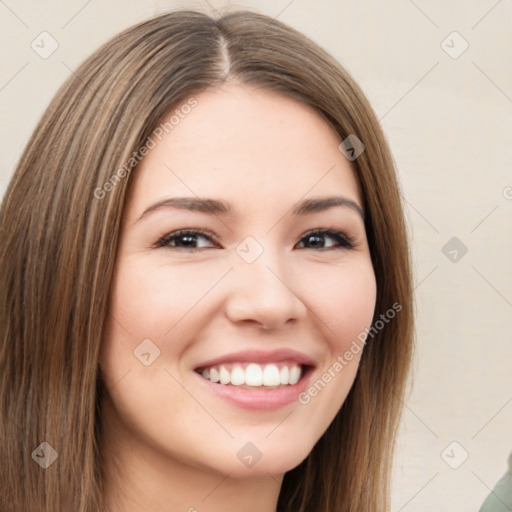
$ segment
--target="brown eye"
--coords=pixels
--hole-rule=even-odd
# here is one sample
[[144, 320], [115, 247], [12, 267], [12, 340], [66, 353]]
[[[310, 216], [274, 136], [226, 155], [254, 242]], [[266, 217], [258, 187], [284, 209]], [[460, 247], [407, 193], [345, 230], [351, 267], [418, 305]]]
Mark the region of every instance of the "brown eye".
[[[332, 230], [317, 230], [306, 233], [301, 240], [305, 240], [313, 246], [305, 248], [309, 248], [321, 250], [342, 249], [352, 249], [354, 246], [352, 239], [340, 231]], [[325, 239], [330, 239], [335, 241], [336, 245], [327, 247], [325, 247]]]
[[208, 240], [212, 241], [212, 238], [205, 232], [197, 230], [181, 230], [174, 232], [167, 235], [158, 241], [156, 245], [158, 247], [165, 247], [189, 250], [197, 250], [211, 247], [213, 246], [205, 247], [200, 247], [196, 246], [198, 239]]
[[[155, 244], [155, 247], [163, 247], [193, 251], [204, 249], [212, 248], [219, 245], [213, 241], [214, 237], [206, 232], [199, 230], [194, 230], [188, 229], [186, 230], [179, 230], [166, 235]], [[306, 247], [301, 248], [321, 250], [344, 249], [352, 249], [355, 245], [353, 241], [350, 237], [339, 231], [330, 229], [324, 229], [311, 231], [303, 235], [299, 244], [305, 243]], [[198, 240], [208, 240], [214, 244], [198, 246]], [[327, 246], [325, 240], [330, 240], [335, 243]]]

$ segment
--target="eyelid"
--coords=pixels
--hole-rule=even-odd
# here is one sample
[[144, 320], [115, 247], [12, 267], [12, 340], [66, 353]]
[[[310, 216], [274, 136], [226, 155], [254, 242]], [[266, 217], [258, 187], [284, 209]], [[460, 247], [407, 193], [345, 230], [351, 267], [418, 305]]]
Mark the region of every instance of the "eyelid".
[[[211, 239], [215, 244], [219, 245], [216, 235], [212, 232], [206, 229], [184, 228], [173, 231], [165, 235], [158, 240], [152, 247], [154, 248], [163, 247], [167, 247], [166, 242], [173, 238], [190, 234], [196, 236], [202, 236]], [[192, 248], [188, 251], [196, 251], [202, 248]], [[188, 250], [185, 248], [179, 248], [177, 249]]]
[[355, 248], [357, 244], [357, 240], [356, 237], [350, 235], [343, 230], [341, 230], [334, 228], [317, 228], [308, 231], [303, 234], [300, 239], [301, 240], [307, 236], [317, 233], [320, 233], [324, 236], [330, 237], [334, 239], [340, 238], [343, 239], [346, 245], [340, 245], [342, 246], [321, 249], [317, 249], [320, 251], [340, 248], [351, 249]]

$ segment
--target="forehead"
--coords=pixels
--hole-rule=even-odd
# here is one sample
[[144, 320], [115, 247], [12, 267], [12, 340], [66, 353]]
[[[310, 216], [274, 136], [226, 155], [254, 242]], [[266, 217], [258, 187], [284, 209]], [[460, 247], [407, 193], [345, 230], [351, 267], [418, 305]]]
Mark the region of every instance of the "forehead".
[[150, 150], [132, 176], [130, 205], [140, 212], [147, 203], [168, 196], [183, 196], [218, 197], [237, 205], [239, 209], [293, 203], [304, 197], [341, 193], [361, 204], [359, 187], [351, 164], [338, 149], [340, 138], [330, 125], [310, 106], [268, 90], [234, 83], [226, 83], [218, 88], [212, 88], [194, 96], [195, 107], [183, 109], [178, 104], [162, 120], [163, 124], [173, 116], [173, 123], [160, 130], [158, 138], [153, 136], [156, 145]]

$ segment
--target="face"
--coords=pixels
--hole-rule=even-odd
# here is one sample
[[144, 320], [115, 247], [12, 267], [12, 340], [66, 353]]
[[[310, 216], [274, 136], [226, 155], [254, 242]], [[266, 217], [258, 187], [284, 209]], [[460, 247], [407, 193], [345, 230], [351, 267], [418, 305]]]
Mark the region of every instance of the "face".
[[[242, 477], [284, 473], [303, 461], [339, 411], [355, 378], [361, 354], [353, 345], [371, 323], [376, 301], [376, 285], [361, 211], [362, 197], [350, 163], [338, 149], [340, 138], [320, 116], [308, 106], [272, 92], [228, 83], [195, 96], [198, 104], [158, 141], [134, 172], [125, 209], [108, 318], [101, 351], [100, 366], [109, 394], [104, 406], [117, 439], [161, 461]], [[303, 202], [332, 197], [339, 198], [323, 208]], [[203, 198], [219, 201], [204, 205]]]

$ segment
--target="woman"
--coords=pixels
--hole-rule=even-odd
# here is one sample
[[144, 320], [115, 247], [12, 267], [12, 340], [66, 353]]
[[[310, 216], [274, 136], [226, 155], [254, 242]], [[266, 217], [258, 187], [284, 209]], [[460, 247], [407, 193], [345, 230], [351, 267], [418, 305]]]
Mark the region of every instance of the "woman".
[[412, 349], [412, 292], [406, 228], [392, 159], [374, 113], [360, 89], [334, 59], [298, 32], [266, 16], [240, 11], [215, 19], [194, 11], [176, 11], [136, 25], [109, 41], [76, 70], [58, 93], [32, 135], [1, 205], [0, 288], [2, 439], [5, 463], [1, 467], [2, 511], [83, 511], [195, 510], [294, 511], [388, 511], [391, 461]]

